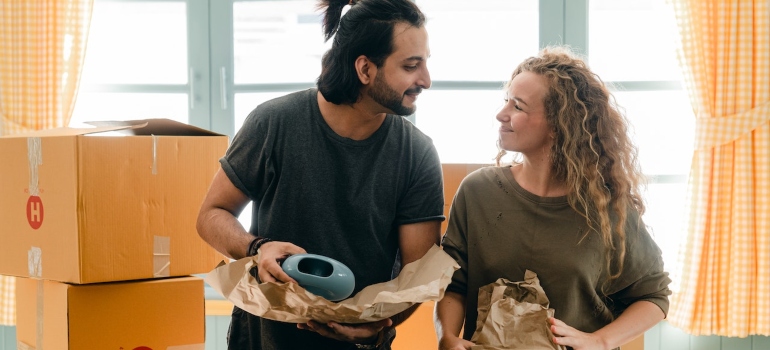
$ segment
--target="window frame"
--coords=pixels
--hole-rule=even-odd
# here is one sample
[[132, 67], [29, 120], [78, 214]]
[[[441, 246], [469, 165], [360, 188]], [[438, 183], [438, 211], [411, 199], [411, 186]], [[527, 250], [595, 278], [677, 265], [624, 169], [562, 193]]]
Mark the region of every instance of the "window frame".
[[[81, 85], [82, 92], [143, 93], [182, 93], [188, 95], [188, 123], [232, 137], [236, 134], [235, 125], [236, 118], [234, 104], [236, 94], [274, 92], [285, 93], [315, 87], [315, 77], [307, 77], [307, 82], [295, 83], [272, 83], [234, 84], [234, 22], [233, 9], [235, 3], [259, 1], [264, 0], [95, 0], [95, 2], [139, 2], [156, 3], [178, 2], [185, 3], [187, 11], [187, 63], [188, 79], [186, 84], [115, 84]], [[539, 25], [538, 42], [540, 47], [567, 44], [580, 54], [590, 58], [589, 25], [589, 0], [538, 0], [539, 11]], [[683, 87], [679, 81], [608, 81], [611, 90], [628, 92], [657, 91], [681, 91]], [[500, 91], [505, 81], [469, 80], [433, 80], [431, 90], [468, 90]], [[672, 173], [647, 173], [649, 184], [687, 184], [688, 174]], [[419, 127], [420, 111], [408, 118]], [[421, 0], [414, 0], [419, 7]]]

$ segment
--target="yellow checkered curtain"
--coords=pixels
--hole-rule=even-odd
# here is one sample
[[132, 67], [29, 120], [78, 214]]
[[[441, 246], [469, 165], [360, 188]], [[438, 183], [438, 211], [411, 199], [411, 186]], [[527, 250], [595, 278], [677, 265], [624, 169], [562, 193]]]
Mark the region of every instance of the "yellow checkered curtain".
[[[93, 0], [3, 0], [0, 4], [0, 135], [65, 126], [69, 122], [77, 94]], [[14, 279], [0, 275], [0, 325], [15, 325], [14, 288]]]
[[770, 0], [672, 0], [682, 40], [680, 55], [692, 104], [697, 117], [696, 144], [689, 183], [689, 212], [686, 239], [680, 248], [678, 285], [672, 298], [669, 320], [673, 325], [693, 335], [717, 335], [733, 337], [745, 337], [751, 335], [770, 335], [770, 124]]
[[6, 276], [0, 276], [0, 325], [15, 325], [15, 281], [14, 277]]

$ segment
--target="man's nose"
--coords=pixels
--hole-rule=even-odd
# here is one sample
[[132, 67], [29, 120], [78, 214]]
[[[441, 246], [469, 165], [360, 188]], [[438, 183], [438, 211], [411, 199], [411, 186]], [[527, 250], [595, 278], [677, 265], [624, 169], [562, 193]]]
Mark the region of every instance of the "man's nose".
[[422, 73], [419, 80], [418, 79], [417, 85], [422, 87], [424, 89], [428, 89], [431, 87], [432, 83], [429, 71], [426, 66], [422, 71]]

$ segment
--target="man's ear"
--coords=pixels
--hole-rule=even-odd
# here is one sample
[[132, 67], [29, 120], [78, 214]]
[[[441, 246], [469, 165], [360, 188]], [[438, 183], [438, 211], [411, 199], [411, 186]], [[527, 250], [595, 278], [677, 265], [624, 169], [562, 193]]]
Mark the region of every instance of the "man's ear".
[[362, 55], [356, 59], [355, 63], [355, 67], [357, 75], [359, 79], [363, 85], [367, 85], [371, 82], [373, 74], [374, 74], [376, 67], [366, 56]]

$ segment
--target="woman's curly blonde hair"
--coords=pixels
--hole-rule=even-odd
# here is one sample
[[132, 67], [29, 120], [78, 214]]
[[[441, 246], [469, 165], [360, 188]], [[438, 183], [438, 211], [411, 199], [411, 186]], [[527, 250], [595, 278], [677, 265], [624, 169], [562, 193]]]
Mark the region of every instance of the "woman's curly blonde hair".
[[[546, 120], [556, 135], [551, 151], [551, 165], [555, 178], [568, 186], [568, 199], [570, 206], [586, 218], [589, 228], [599, 232], [606, 248], [606, 268], [610, 280], [617, 278], [622, 271], [626, 252], [625, 224], [629, 210], [636, 210], [641, 218], [645, 208], [640, 192], [645, 180], [637, 162], [637, 151], [628, 134], [628, 122], [602, 80], [590, 70], [584, 61], [578, 57], [567, 47], [548, 47], [541, 50], [537, 56], [528, 58], [517, 67], [512, 75], [511, 80], [519, 74], [526, 71], [538, 74], [546, 78], [548, 85], [544, 101]], [[501, 150], [496, 159], [499, 166], [506, 150]], [[618, 258], [613, 262], [613, 255]]]

